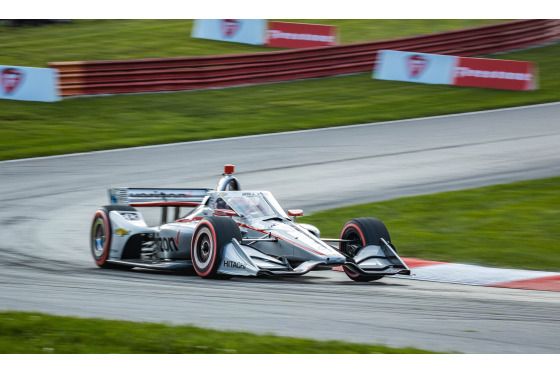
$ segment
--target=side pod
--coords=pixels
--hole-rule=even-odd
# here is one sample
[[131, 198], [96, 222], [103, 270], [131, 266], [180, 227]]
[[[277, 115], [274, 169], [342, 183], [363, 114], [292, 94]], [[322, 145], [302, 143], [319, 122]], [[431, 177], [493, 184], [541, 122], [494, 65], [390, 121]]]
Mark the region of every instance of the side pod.
[[245, 252], [243, 247], [248, 248], [248, 247], [243, 246], [234, 238], [232, 241], [224, 246], [222, 256], [222, 262], [216, 272], [223, 274], [246, 276], [256, 276], [259, 271], [258, 267]]
[[288, 263], [267, 255], [251, 247], [241, 244], [234, 238], [232, 241], [224, 246], [222, 257], [223, 259], [218, 269], [218, 273], [231, 275], [244, 276], [271, 275], [302, 275], [313, 269], [317, 265], [322, 262], [308, 261], [301, 264], [293, 270]]
[[[136, 211], [125, 211], [113, 210], [109, 212], [109, 218], [112, 228], [110, 250], [108, 260], [120, 260], [124, 258], [130, 257], [126, 250], [136, 252], [129, 244], [141, 235], [151, 235], [154, 231], [152, 228], [148, 227], [141, 213]], [[138, 256], [131, 256], [134, 257], [139, 257], [139, 253], [140, 249], [138, 244]]]

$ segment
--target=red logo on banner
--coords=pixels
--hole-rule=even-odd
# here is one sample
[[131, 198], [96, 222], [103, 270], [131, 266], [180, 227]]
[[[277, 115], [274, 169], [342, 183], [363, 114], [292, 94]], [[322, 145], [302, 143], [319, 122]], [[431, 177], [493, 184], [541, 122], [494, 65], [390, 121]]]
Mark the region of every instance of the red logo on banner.
[[337, 30], [335, 26], [308, 24], [281, 22], [269, 22], [267, 33], [267, 38], [266, 45], [271, 47], [290, 48], [301, 48], [331, 45], [336, 44], [336, 40]]
[[414, 78], [418, 77], [425, 69], [427, 66], [429, 61], [425, 58], [423, 56], [417, 55], [412, 55], [407, 58], [407, 68], [409, 76], [409, 77]]
[[11, 68], [7, 68], [2, 70], [1, 75], [1, 79], [3, 90], [5, 94], [12, 94], [15, 89], [19, 86], [23, 78], [23, 73], [17, 69]]
[[536, 88], [536, 81], [534, 65], [532, 62], [504, 60], [460, 57], [454, 72], [454, 84], [460, 86], [483, 87], [502, 89], [519, 90], [532, 90]]
[[241, 26], [241, 22], [239, 20], [233, 19], [223, 19], [221, 23], [222, 32], [225, 37], [231, 37], [238, 31]]

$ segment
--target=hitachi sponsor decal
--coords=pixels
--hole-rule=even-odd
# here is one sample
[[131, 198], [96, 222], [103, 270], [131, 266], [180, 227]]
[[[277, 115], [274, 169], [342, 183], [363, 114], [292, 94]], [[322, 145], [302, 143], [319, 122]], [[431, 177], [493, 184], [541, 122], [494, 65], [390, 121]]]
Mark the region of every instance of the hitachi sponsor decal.
[[500, 71], [475, 70], [467, 67], [456, 67], [455, 72], [456, 76], [461, 77], [473, 77], [484, 78], [503, 79], [525, 81], [529, 81], [533, 78], [533, 74], [529, 73], [519, 73]]
[[336, 38], [331, 35], [324, 35], [304, 34], [284, 32], [277, 30], [268, 30], [268, 35], [269, 39], [280, 39], [297, 40], [316, 41], [330, 43], [334, 43]]
[[244, 269], [246, 268], [244, 264], [240, 262], [231, 261], [227, 260], [229, 261], [224, 261], [224, 266], [227, 267], [235, 268], [240, 269]]

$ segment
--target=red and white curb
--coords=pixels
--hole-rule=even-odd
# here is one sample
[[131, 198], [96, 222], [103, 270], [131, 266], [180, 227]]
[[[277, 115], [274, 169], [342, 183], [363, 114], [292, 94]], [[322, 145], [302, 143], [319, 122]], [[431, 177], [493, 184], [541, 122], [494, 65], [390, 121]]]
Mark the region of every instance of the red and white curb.
[[513, 269], [495, 268], [476, 265], [421, 260], [412, 258], [401, 258], [413, 272], [410, 276], [393, 276], [398, 278], [407, 279], [438, 282], [482, 286], [548, 291], [560, 291], [560, 273], [556, 272], [534, 271]]

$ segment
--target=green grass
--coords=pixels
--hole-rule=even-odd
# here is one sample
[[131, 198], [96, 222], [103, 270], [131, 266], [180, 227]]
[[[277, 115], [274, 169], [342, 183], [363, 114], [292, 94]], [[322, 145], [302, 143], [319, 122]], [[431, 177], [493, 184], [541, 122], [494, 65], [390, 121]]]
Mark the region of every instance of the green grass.
[[[195, 56], [264, 52], [275, 50], [267, 47], [190, 38], [193, 20], [75, 20], [70, 24], [59, 24], [40, 27], [18, 27], [0, 26], [0, 65], [11, 65], [45, 67], [47, 62], [148, 58]], [[431, 20], [427, 19], [417, 20], [282, 20], [287, 21], [333, 25], [339, 27], [340, 43], [362, 42], [438, 32], [503, 22], [505, 20]]]
[[527, 92], [419, 84], [374, 80], [369, 72], [347, 76], [211, 90], [185, 92], [74, 98], [55, 103], [22, 102], [7, 100], [0, 101], [0, 160], [155, 144], [303, 129], [411, 118], [556, 101], [560, 100], [560, 44], [496, 56], [500, 58], [535, 61], [539, 64], [541, 89]]
[[[401, 119], [555, 101], [560, 100], [560, 44], [495, 56], [499, 58], [536, 61], [540, 66], [540, 90], [525, 92], [419, 84], [374, 80], [369, 72], [355, 75], [202, 91], [74, 98], [55, 103], [21, 102], [8, 100], [0, 100], [0, 160], [215, 138]], [[246, 52], [264, 48], [188, 38], [189, 21], [170, 21], [163, 27], [160, 22], [151, 20], [93, 21], [83, 20], [70, 25], [55, 25], [38, 28], [29, 27], [18, 29], [1, 26], [0, 43], [0, 64], [16, 63], [32, 65], [34, 60], [41, 58], [47, 61], [175, 56], [187, 54], [187, 48], [191, 55]], [[348, 41], [370, 40], [474, 25], [474, 21], [461, 20], [449, 21], [339, 20], [342, 33], [350, 35]], [[183, 44], [176, 40], [179, 34], [186, 39]], [[157, 39], [162, 45], [154, 48]]]
[[341, 228], [350, 218], [371, 216], [381, 219], [388, 227], [392, 240], [401, 256], [443, 261], [470, 263], [500, 267], [537, 270], [560, 271], [560, 177], [521, 182], [467, 190], [404, 198], [383, 202], [365, 204], [326, 211], [310, 215], [299, 220], [319, 226], [323, 237], [339, 237]]
[[205, 329], [189, 326], [174, 326], [166, 324], [128, 322], [97, 319], [88, 319], [52, 316], [36, 313], [8, 312], [0, 312], [0, 354], [45, 353], [67, 354], [71, 353], [86, 354], [130, 353], [147, 354], [201, 354], [206, 353], [229, 354], [338, 354], [342, 353], [363, 354], [386, 353], [404, 354], [434, 353], [410, 348], [397, 349], [382, 346], [331, 341], [322, 341], [265, 335], [260, 335], [238, 332], [227, 332]]

